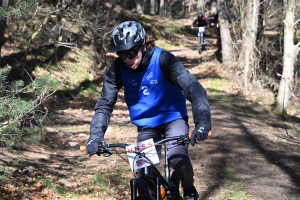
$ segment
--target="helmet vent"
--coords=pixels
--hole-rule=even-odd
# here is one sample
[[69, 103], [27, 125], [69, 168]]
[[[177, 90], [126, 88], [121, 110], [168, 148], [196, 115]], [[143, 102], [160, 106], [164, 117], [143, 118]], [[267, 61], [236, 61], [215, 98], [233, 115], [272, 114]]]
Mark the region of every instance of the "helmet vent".
[[144, 29], [141, 25], [140, 23], [133, 21], [127, 21], [120, 24], [113, 30], [111, 38], [111, 50], [112, 52], [117, 51], [122, 51], [130, 49], [141, 44], [145, 43], [146, 35], [146, 33]]
[[125, 42], [126, 44], [130, 38], [130, 32], [127, 32]]
[[119, 32], [120, 38], [123, 38], [124, 36], [123, 29], [121, 28], [119, 28]]

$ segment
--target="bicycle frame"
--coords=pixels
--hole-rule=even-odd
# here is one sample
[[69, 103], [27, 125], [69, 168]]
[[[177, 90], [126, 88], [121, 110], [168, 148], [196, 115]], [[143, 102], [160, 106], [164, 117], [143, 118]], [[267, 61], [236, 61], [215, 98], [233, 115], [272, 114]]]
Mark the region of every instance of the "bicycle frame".
[[[184, 135], [180, 136], [177, 136], [163, 139], [153, 144], [156, 146], [159, 145], [163, 145], [164, 151], [164, 177], [160, 172], [150, 161], [151, 165], [140, 169], [141, 171], [141, 176], [130, 180], [131, 194], [131, 200], [145, 200], [145, 198], [140, 196], [137, 191], [137, 187], [140, 181], [145, 180], [152, 180], [155, 184], [155, 190], [154, 195], [149, 193], [146, 199], [161, 200], [171, 200], [174, 194], [177, 200], [182, 199], [179, 195], [179, 191], [173, 192], [173, 190], [177, 185], [173, 185], [171, 179], [170, 172], [170, 168], [168, 162], [166, 142], [173, 141], [177, 141], [173, 144], [181, 145], [185, 145], [189, 143], [189, 135]], [[109, 156], [116, 152], [112, 149], [116, 147], [125, 148], [130, 145], [121, 143], [114, 144], [109, 144], [105, 147], [99, 146], [99, 151], [95, 154], [100, 155]], [[144, 153], [137, 152], [137, 155], [145, 157], [149, 162], [149, 160]], [[161, 185], [165, 190], [165, 195], [161, 195]], [[80, 149], [81, 151], [85, 151], [85, 146], [81, 146]], [[179, 187], [179, 182], [177, 186]]]
[[[170, 177], [170, 169], [167, 158], [167, 149], [165, 141], [168, 141], [168, 139], [164, 139], [154, 144], [156, 145], [160, 145], [158, 144], [163, 143], [164, 153], [164, 178], [159, 171], [153, 164], [149, 166], [145, 167], [141, 169], [141, 177], [139, 177], [135, 179], [131, 179], [130, 183], [131, 189], [131, 198], [132, 200], [136, 200], [137, 198], [137, 189], [136, 185], [137, 185], [140, 179], [144, 179], [145, 177], [148, 179], [152, 179], [153, 182], [155, 182], [155, 189], [156, 199], [159, 200], [167, 198], [167, 199], [171, 198], [172, 192], [171, 194], [172, 188]], [[164, 187], [165, 191], [165, 197], [162, 197], [161, 192], [161, 185]]]
[[204, 47], [203, 48], [204, 44], [203, 41], [204, 37], [205, 27], [198, 27], [198, 50], [200, 55], [203, 51]]

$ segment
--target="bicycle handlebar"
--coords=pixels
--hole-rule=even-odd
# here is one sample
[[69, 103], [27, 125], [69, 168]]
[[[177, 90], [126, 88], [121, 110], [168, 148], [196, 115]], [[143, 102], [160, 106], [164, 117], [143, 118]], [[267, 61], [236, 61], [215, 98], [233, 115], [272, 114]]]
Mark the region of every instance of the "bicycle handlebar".
[[[153, 146], [160, 145], [169, 141], [173, 141], [175, 140], [177, 141], [173, 143], [178, 145], [183, 144], [188, 144], [189, 142], [189, 138], [192, 136], [187, 134], [188, 135], [174, 136], [176, 137], [165, 138], [153, 144], [155, 145]], [[106, 146], [105, 147], [101, 146], [99, 146], [99, 149], [97, 153], [102, 154], [107, 153], [112, 154], [111, 149], [112, 148], [127, 148], [125, 147], [130, 145], [129, 144], [121, 143], [115, 143], [111, 144], [106, 144]], [[86, 151], [86, 146], [80, 146], [80, 151]]]
[[[189, 134], [183, 135], [167, 138], [165, 138], [159, 141], [154, 143], [155, 147], [156, 145], [160, 145], [167, 142], [177, 140], [173, 144], [181, 145], [188, 144], [191, 137], [192, 136], [191, 133]], [[102, 154], [106, 154], [107, 153], [111, 155], [112, 154], [111, 148], [121, 148], [125, 149], [127, 145], [128, 147], [129, 145], [130, 144], [120, 143], [114, 143], [112, 144], [107, 144], [104, 148], [103, 146], [99, 146], [99, 149], [97, 153], [98, 155]], [[80, 151], [86, 151], [86, 146], [80, 146]], [[208, 134], [208, 137], [212, 137], [212, 131], [210, 130]]]
[[[113, 153], [111, 149], [112, 148], [121, 148], [125, 149], [127, 145], [128, 147], [129, 145], [130, 144], [122, 143], [116, 143], [112, 144], [107, 144], [104, 148], [103, 146], [99, 146], [98, 152], [95, 154], [100, 155], [102, 154], [107, 156], [105, 157], [112, 155]], [[86, 151], [86, 146], [80, 146], [80, 151]], [[90, 156], [93, 155], [92, 153]]]

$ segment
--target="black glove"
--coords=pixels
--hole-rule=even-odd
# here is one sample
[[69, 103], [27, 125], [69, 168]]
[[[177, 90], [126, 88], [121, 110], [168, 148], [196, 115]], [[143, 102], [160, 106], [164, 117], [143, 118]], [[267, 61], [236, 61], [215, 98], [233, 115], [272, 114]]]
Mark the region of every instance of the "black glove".
[[195, 141], [197, 137], [197, 141], [199, 141], [207, 139], [208, 135], [209, 130], [210, 132], [210, 127], [200, 126], [202, 125], [197, 125], [192, 133], [192, 135], [190, 141], [191, 145], [193, 146], [195, 145]]
[[99, 145], [103, 146], [107, 146], [106, 145], [104, 138], [96, 137], [98, 136], [91, 135], [86, 144], [86, 152], [91, 155], [97, 153], [99, 149]]

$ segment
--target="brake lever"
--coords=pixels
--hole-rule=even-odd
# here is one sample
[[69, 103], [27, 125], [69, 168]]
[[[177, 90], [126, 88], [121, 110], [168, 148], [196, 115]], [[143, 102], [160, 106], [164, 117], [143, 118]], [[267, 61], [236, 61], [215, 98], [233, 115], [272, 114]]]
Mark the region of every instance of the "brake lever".
[[105, 146], [103, 146], [99, 148], [99, 153], [103, 155], [104, 157], [108, 157], [112, 155], [113, 153], [107, 148], [110, 146], [107, 145]]
[[98, 151], [94, 153], [88, 155], [91, 156], [95, 154], [98, 154], [96, 155], [101, 156], [101, 153], [104, 157], [108, 157], [113, 154], [110, 150], [106, 149], [108, 148], [106, 147], [100, 146], [102, 147], [99, 147]]
[[182, 136], [175, 142], [173, 144], [181, 145], [185, 145], [189, 143], [189, 140], [187, 135], [183, 136]]
[[96, 154], [96, 155], [101, 156], [101, 153], [99, 151], [91, 154], [89, 154], [89, 158], [90, 157]]
[[108, 152], [104, 152], [102, 155], [105, 157], [108, 157], [112, 155], [113, 153], [110, 151], [106, 151]]

